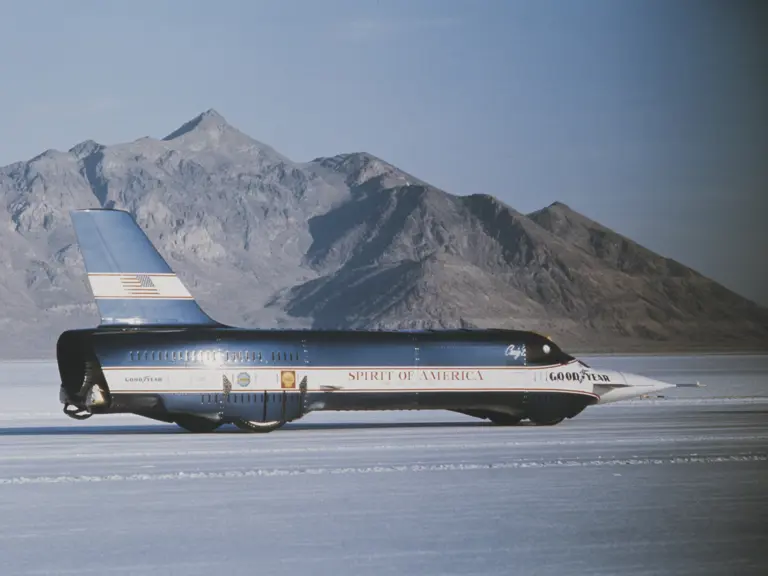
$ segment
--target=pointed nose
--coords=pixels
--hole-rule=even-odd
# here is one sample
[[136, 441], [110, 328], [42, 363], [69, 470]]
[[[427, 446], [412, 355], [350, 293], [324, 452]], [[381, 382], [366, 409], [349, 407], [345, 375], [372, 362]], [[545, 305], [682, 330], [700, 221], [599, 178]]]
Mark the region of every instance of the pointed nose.
[[595, 384], [595, 391], [599, 394], [601, 404], [636, 398], [646, 395], [656, 393], [666, 389], [674, 387], [675, 385], [636, 374], [628, 373], [620, 373], [620, 377], [614, 380], [623, 380], [624, 384], [610, 385]]
[[627, 385], [635, 389], [638, 395], [658, 392], [675, 386], [676, 385], [662, 381], [635, 374], [627, 373], [623, 373]]

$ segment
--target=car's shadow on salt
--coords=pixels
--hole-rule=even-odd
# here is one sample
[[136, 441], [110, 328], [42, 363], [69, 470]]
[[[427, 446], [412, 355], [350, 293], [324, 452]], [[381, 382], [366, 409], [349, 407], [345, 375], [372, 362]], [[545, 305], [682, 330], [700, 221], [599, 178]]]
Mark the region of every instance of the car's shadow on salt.
[[[232, 425], [224, 425], [213, 432], [200, 434], [189, 432], [173, 424], [152, 424], [148, 425], [115, 425], [53, 426], [28, 426], [0, 427], [0, 436], [60, 436], [145, 435], [185, 435], [199, 437], [227, 434], [262, 436], [266, 435], [241, 430]], [[297, 431], [307, 431], [371, 429], [467, 428], [495, 426], [488, 421], [478, 420], [477, 421], [411, 422], [332, 422], [310, 423], [291, 423], [278, 430], [265, 434], [271, 437]], [[525, 422], [519, 426], [526, 426]]]
[[0, 428], [0, 437], [5, 436], [74, 436], [107, 435], [139, 435], [144, 434], [157, 435], [183, 433], [185, 432], [181, 429], [172, 425], [103, 425], [95, 426], [90, 425], [81, 427], [73, 426], [29, 426], [7, 427]]

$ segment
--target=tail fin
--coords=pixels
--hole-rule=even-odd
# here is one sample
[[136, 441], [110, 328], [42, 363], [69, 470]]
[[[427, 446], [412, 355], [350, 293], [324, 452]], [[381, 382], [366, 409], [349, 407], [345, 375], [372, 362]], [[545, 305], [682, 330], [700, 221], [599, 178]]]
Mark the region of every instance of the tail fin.
[[100, 313], [102, 325], [220, 325], [203, 312], [181, 281], [162, 257], [129, 213], [119, 210], [103, 209], [72, 210], [71, 216], [84, 262], [91, 289]]

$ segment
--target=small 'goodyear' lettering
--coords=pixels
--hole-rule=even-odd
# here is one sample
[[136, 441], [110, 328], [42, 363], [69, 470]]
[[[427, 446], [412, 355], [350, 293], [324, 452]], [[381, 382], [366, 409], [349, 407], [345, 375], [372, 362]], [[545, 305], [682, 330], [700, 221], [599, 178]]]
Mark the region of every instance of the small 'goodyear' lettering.
[[128, 376], [124, 378], [124, 382], [131, 383], [162, 383], [165, 379], [161, 376]]
[[611, 380], [608, 375], [595, 373], [585, 372], [584, 375], [586, 380], [596, 382], [610, 382]]
[[581, 382], [585, 381], [596, 382], [611, 382], [610, 378], [608, 375], [591, 372], [581, 371], [583, 372], [550, 372], [548, 375], [550, 381], [566, 381]]

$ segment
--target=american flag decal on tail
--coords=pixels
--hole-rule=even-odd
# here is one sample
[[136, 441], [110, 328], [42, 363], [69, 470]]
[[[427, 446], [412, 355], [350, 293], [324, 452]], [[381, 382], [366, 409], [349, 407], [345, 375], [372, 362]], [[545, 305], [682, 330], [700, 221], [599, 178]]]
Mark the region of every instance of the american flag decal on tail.
[[155, 296], [160, 294], [149, 275], [143, 274], [138, 274], [136, 275], [124, 275], [120, 277], [120, 281], [124, 290], [128, 295], [135, 296]]
[[154, 273], [146, 274], [93, 273], [88, 276], [95, 299], [159, 299], [192, 300], [192, 296], [175, 274], [158, 274]]

